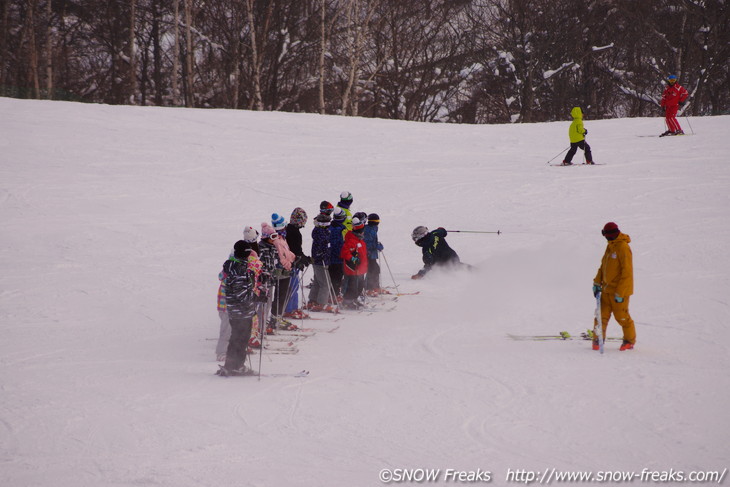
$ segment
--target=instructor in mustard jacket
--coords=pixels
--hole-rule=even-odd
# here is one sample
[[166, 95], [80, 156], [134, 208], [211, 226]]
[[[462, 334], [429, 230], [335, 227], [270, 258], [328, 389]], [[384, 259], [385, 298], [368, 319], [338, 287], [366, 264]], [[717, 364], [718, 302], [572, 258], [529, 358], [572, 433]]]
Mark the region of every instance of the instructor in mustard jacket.
[[[623, 330], [623, 340], [620, 351], [633, 349], [636, 341], [635, 325], [629, 313], [629, 303], [630, 297], [633, 293], [633, 275], [632, 252], [629, 246], [631, 240], [628, 235], [621, 233], [616, 223], [610, 222], [604, 226], [602, 233], [608, 242], [600, 267], [594, 279], [593, 289], [594, 297], [601, 291], [601, 315], [603, 334], [605, 338], [608, 322], [612, 314]], [[594, 340], [593, 349], [598, 350], [598, 344]]]

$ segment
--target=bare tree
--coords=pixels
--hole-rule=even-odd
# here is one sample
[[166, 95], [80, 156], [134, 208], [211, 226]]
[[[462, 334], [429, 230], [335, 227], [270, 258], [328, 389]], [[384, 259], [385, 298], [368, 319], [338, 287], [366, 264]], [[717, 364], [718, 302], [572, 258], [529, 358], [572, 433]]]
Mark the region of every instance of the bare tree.
[[186, 41], [185, 64], [185, 103], [186, 107], [194, 107], [194, 71], [192, 33], [192, 0], [184, 0], [185, 30]]
[[180, 46], [179, 19], [180, 19], [179, 12], [179, 0], [173, 0], [174, 6], [173, 28], [174, 34], [173, 54], [172, 85], [172, 106], [179, 106], [179, 83], [178, 78], [179, 74]]

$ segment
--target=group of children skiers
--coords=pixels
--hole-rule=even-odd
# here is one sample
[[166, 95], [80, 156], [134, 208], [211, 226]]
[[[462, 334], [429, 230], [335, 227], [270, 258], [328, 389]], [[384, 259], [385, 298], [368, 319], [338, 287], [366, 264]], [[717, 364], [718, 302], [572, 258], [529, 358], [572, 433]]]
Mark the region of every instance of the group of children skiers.
[[[386, 291], [380, 288], [379, 252], [384, 249], [378, 238], [379, 215], [351, 212], [353, 197], [349, 192], [342, 192], [337, 206], [323, 200], [313, 221], [311, 257], [304, 254], [302, 232], [307, 222], [307, 213], [300, 207], [294, 208], [288, 224], [283, 216], [273, 213], [271, 223], [262, 223], [260, 233], [252, 227], [245, 227], [242, 240], [235, 243], [233, 250], [219, 275], [218, 308], [221, 321], [219, 339], [216, 351], [218, 361], [226, 361], [219, 371], [219, 375], [239, 375], [245, 373], [244, 364], [248, 348], [260, 348], [262, 344], [261, 330], [270, 333], [277, 329], [297, 329], [287, 318], [305, 318], [308, 312], [336, 312], [339, 306], [353, 310], [363, 306], [362, 297], [366, 295], [375, 296]], [[604, 267], [608, 267], [605, 259], [594, 283], [594, 295], [602, 290], [601, 315], [604, 335], [609, 316], [613, 313], [624, 329], [624, 340], [620, 350], [632, 349], [635, 342], [635, 330], [628, 311], [628, 299], [631, 294], [630, 283], [623, 286], [627, 289], [612, 288], [613, 282], [633, 283], [631, 272], [607, 280]], [[411, 234], [414, 243], [422, 248], [424, 267], [411, 278], [420, 279], [435, 265], [462, 266], [458, 256], [445, 241], [447, 231], [442, 228], [431, 231], [420, 225]], [[677, 76], [670, 75], [660, 104], [666, 111], [667, 130], [662, 136], [684, 134], [676, 118], [678, 107], [688, 99], [688, 92], [677, 83]], [[581, 107], [574, 107], [571, 112], [573, 119], [569, 131], [571, 146], [562, 165], [570, 165], [578, 147], [584, 150], [587, 164], [594, 164], [590, 146], [584, 141], [587, 131], [584, 127]], [[298, 290], [302, 273], [311, 264], [313, 276], [306, 306], [299, 307]], [[622, 244], [621, 249], [628, 249], [629, 238], [622, 236], [613, 222], [603, 228], [610, 247]], [[622, 253], [630, 270], [630, 249]]]
[[[380, 287], [380, 269], [378, 258], [383, 246], [378, 239], [379, 216], [375, 213], [351, 212], [353, 198], [350, 192], [342, 192], [337, 206], [323, 200], [314, 221], [311, 256], [304, 254], [301, 230], [305, 227], [308, 218], [305, 210], [298, 207], [294, 209], [288, 222], [279, 214], [272, 214], [271, 223], [262, 223], [260, 233], [252, 227], [246, 227], [219, 275], [218, 308], [221, 321], [219, 338], [216, 352], [218, 360], [225, 362], [219, 371], [219, 375], [239, 375], [245, 372], [244, 365], [248, 347], [259, 348], [263, 345], [260, 332], [273, 333], [276, 329], [295, 330], [297, 326], [285, 318], [299, 319], [307, 317], [307, 312], [336, 312], [339, 306], [349, 309], [356, 309], [363, 306], [362, 295], [375, 296], [386, 291]], [[303, 271], [311, 265], [314, 274], [306, 305], [300, 306], [298, 291]]]

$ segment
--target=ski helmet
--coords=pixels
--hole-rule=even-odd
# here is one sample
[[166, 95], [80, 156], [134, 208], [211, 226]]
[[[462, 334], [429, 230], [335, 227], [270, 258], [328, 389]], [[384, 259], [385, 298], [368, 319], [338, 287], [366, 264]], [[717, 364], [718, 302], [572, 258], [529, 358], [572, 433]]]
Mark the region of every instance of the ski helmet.
[[424, 226], [417, 226], [413, 231], [411, 236], [414, 242], [417, 242], [428, 234], [429, 232], [428, 228]]
[[367, 221], [370, 226], [378, 225], [380, 221], [379, 215], [375, 213], [372, 213], [367, 216]]
[[667, 76], [667, 81], [671, 84], [677, 82], [677, 76], [672, 74], [672, 75]]

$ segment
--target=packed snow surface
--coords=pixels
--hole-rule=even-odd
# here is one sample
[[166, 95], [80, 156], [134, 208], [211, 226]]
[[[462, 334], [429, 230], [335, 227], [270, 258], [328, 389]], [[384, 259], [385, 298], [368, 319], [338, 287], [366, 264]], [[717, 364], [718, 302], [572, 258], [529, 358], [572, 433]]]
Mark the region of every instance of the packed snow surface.
[[[438, 485], [469, 483], [444, 479], [445, 469], [490, 473], [492, 485], [508, 485], [513, 471], [722, 471], [730, 465], [730, 276], [730, 116], [679, 119], [689, 136], [657, 138], [665, 130], [662, 118], [593, 121], [585, 114], [597, 166], [552, 167], [545, 163], [568, 145], [569, 116], [562, 122], [497, 126], [442, 125], [303, 114], [106, 106], [0, 98], [0, 486], [378, 486], [383, 469], [441, 469]], [[319, 333], [298, 343], [298, 355], [264, 354], [263, 371], [272, 374], [310, 370], [310, 377], [221, 378], [215, 375], [217, 273], [246, 224], [258, 226], [274, 212], [288, 215], [298, 205], [309, 212], [304, 248], [311, 246], [311, 220], [323, 199], [336, 203], [343, 189], [354, 194], [353, 211], [378, 212], [388, 268], [383, 260], [383, 284], [420, 295], [400, 296], [393, 311], [347, 315], [333, 333]], [[590, 288], [606, 244], [599, 230], [611, 220], [631, 237], [636, 277], [630, 311], [637, 324], [637, 349], [621, 353], [614, 341], [601, 356], [584, 341], [514, 341], [506, 335], [578, 334], [591, 326], [595, 303]], [[420, 251], [408, 237], [416, 225], [503, 234], [450, 233], [447, 240], [474, 272], [433, 273], [420, 282], [409, 279], [421, 266]], [[331, 329], [335, 324], [320, 319], [303, 325]], [[620, 336], [620, 328], [612, 319], [608, 336]]]

